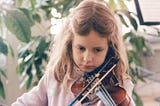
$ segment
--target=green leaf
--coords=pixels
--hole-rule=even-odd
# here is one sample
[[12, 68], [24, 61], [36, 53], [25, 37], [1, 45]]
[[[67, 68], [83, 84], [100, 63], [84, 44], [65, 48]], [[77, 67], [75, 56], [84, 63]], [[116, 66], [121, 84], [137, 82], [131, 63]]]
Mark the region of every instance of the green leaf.
[[40, 23], [41, 22], [41, 18], [39, 14], [32, 14], [33, 19], [37, 22]]
[[136, 21], [136, 19], [134, 19], [130, 14], [130, 17], [129, 18], [131, 23], [135, 30], [137, 30], [138, 29], [138, 25]]
[[16, 0], [16, 7], [20, 7], [22, 5], [23, 1], [24, 0]]
[[133, 32], [127, 32], [129, 33], [125, 33], [125, 36], [124, 34], [123, 39], [125, 39], [126, 41], [127, 38], [130, 39], [136, 36]]
[[138, 79], [139, 80], [143, 82], [146, 82], [144, 78], [142, 77], [140, 73], [142, 73], [138, 71], [142, 71], [138, 69], [137, 66], [131, 67], [130, 65], [130, 71], [131, 69], [130, 74], [135, 85], [136, 84], [137, 84]]
[[117, 0], [119, 5], [120, 5], [121, 9], [128, 10], [127, 6], [125, 5], [124, 0]]
[[0, 81], [0, 95], [3, 99], [7, 98], [5, 96], [5, 92], [3, 84], [1, 80]]
[[30, 42], [26, 44], [26, 45], [19, 50], [18, 54], [18, 58], [25, 57], [26, 53], [27, 55], [29, 51], [29, 49], [34, 42], [34, 40], [31, 40]]
[[130, 72], [129, 70], [129, 74], [132, 78], [133, 83], [136, 84], [137, 84], [137, 79], [136, 75], [137, 77], [137, 72], [135, 71], [135, 67], [133, 67], [129, 66]]
[[33, 77], [31, 73], [29, 76], [29, 79], [27, 80], [26, 89], [29, 90], [31, 88], [32, 82]]
[[36, 48], [37, 54], [38, 52], [38, 57], [42, 57], [42, 56], [47, 48], [48, 48], [49, 45], [47, 44], [44, 37], [41, 37], [38, 41], [38, 43]]
[[69, 10], [73, 7], [75, 7], [73, 6], [77, 4], [82, 0], [71, 0], [73, 1], [69, 0], [64, 0], [63, 3], [62, 13], [62, 17], [67, 16], [69, 12]]
[[122, 23], [127, 27], [129, 27], [126, 22], [123, 16], [123, 15], [117, 13], [120, 18]]
[[129, 64], [134, 63], [137, 65], [141, 66], [142, 64], [141, 65], [141, 60], [139, 54], [133, 50], [128, 50], [127, 53], [128, 58], [129, 62]]
[[66, 16], [69, 12], [69, 10], [72, 6], [73, 8], [74, 0], [70, 1], [71, 0], [65, 0], [63, 3], [63, 7], [62, 12], [63, 16]]
[[111, 8], [115, 11], [117, 10], [117, 6], [114, 0], [109, 0], [109, 2], [108, 3]]
[[27, 18], [25, 14], [24, 16], [24, 13], [17, 9], [12, 9], [14, 10], [8, 10], [6, 14], [5, 16], [4, 14], [4, 18], [5, 24], [9, 31], [13, 33], [20, 41], [25, 42], [26, 42], [26, 43], [30, 41], [31, 36], [31, 32], [30, 28], [32, 24], [31, 23]]
[[137, 36], [136, 33], [135, 33], [131, 31], [131, 32], [126, 33], [123, 37], [125, 40], [128, 38], [132, 46], [133, 47], [135, 47], [133, 48], [137, 51], [136, 52], [140, 54], [143, 53], [143, 52], [145, 48], [149, 51], [148, 46], [147, 48], [146, 42], [147, 42], [144, 37], [140, 36]]
[[33, 9], [35, 9], [36, 3], [37, 0], [30, 0], [32, 8]]
[[129, 19], [130, 23], [137, 32], [138, 26], [136, 19], [132, 16], [132, 12], [130, 12], [126, 10], [118, 10], [117, 13], [119, 14], [123, 14], [124, 15]]
[[10, 46], [9, 47], [10, 53], [13, 58], [15, 56], [13, 48]]
[[40, 65], [35, 63], [34, 66], [35, 64], [36, 71], [36, 75], [38, 79], [39, 80], [40, 80], [43, 74], [42, 73], [42, 69], [41, 71]]
[[28, 76], [28, 79], [26, 85], [27, 83], [26, 87], [28, 91], [31, 86], [33, 77], [33, 76], [31, 72], [32, 70], [32, 64], [28, 64], [26, 72]]
[[136, 92], [133, 92], [133, 96], [132, 94], [133, 99], [135, 102], [136, 106], [143, 106], [143, 103], [141, 99]]
[[5, 80], [6, 78], [7, 80], [7, 78], [6, 74], [5, 74], [3, 69], [0, 67], [0, 76], [3, 76]]
[[20, 12], [21, 10], [27, 18], [30, 23], [30, 26], [33, 26], [34, 24], [34, 22], [32, 18], [32, 12], [28, 10], [30, 9], [21, 8], [19, 8]]
[[20, 85], [20, 88], [24, 87], [26, 85], [27, 81], [29, 78], [27, 75], [23, 75]]
[[27, 75], [32, 75], [31, 70], [32, 72], [32, 63], [30, 63], [26, 65], [26, 71]]
[[25, 67], [25, 64], [23, 60], [22, 62], [20, 62], [16, 68], [16, 73], [20, 74], [21, 75], [25, 70], [24, 71]]
[[8, 47], [6, 43], [5, 43], [1, 37], [0, 38], [0, 53], [4, 53], [2, 54], [7, 55], [8, 53]]
[[145, 41], [144, 37], [140, 36], [136, 36], [138, 37], [132, 37], [130, 40], [131, 43], [134, 47], [138, 53], [142, 53], [143, 51], [144, 46], [145, 48]]

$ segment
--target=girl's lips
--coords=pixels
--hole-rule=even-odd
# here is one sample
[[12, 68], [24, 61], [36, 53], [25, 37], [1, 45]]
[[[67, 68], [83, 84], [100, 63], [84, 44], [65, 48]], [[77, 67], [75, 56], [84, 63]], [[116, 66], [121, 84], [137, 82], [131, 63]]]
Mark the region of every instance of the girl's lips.
[[90, 70], [91, 71], [95, 69], [97, 67], [93, 66], [81, 66], [81, 69], [84, 70], [88, 70], [89, 71]]

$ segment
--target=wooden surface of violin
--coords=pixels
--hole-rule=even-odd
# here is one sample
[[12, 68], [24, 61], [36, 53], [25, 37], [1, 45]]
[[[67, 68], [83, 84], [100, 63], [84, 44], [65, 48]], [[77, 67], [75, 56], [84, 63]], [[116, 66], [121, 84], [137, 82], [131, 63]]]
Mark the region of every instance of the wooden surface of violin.
[[[81, 104], [86, 103], [91, 101], [91, 98], [90, 100], [89, 96], [91, 93], [95, 93], [95, 95], [97, 91], [94, 90], [97, 88], [102, 86], [100, 86], [101, 84], [104, 88], [103, 89], [104, 92], [103, 92], [100, 90], [99, 90], [101, 94], [102, 98], [107, 98], [107, 101], [108, 99], [105, 93], [106, 92], [108, 92], [111, 97], [112, 100], [109, 100], [110, 101], [114, 100], [112, 101], [115, 101], [110, 103], [114, 104], [110, 106], [128, 106], [130, 101], [129, 97], [128, 97], [125, 89], [119, 86], [118, 80], [117, 80], [115, 76], [112, 72], [112, 71], [116, 65], [118, 61], [118, 60], [113, 59], [108, 63], [104, 64], [104, 67], [101, 68], [98, 72], [99, 73], [93, 73], [93, 71], [91, 75], [90, 73], [86, 75], [85, 75], [77, 80], [71, 87], [71, 91], [74, 93], [75, 97], [75, 99], [71, 102], [69, 106], [73, 106], [73, 104], [77, 101], [79, 101]], [[104, 104], [104, 105], [109, 106], [104, 103], [105, 101], [106, 100], [102, 101]], [[98, 98], [101, 99], [101, 97]], [[100, 89], [102, 89], [101, 87]], [[97, 99], [96, 97], [95, 99]]]
[[[117, 86], [108, 87], [108, 86], [105, 88], [108, 92], [112, 98], [116, 105], [117, 106], [129, 106], [130, 98], [128, 97], [125, 89], [117, 85]], [[76, 96], [82, 91], [83, 91], [84, 88], [87, 84], [88, 83], [84, 80], [82, 80], [83, 78], [80, 80], [82, 81], [75, 81], [77, 82], [73, 84], [71, 88], [72, 91], [75, 95]], [[85, 99], [86, 100], [81, 103], [89, 102], [89, 99], [87, 96]], [[86, 93], [89, 89], [89, 88], [85, 91]], [[80, 100], [80, 98], [77, 99]], [[87, 99], [88, 101], [86, 101]]]

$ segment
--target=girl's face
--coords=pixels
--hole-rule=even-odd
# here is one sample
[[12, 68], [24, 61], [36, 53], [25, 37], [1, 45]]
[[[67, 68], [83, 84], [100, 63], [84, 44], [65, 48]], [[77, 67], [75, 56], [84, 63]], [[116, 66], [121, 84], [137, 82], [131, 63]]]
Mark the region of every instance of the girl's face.
[[74, 35], [72, 46], [73, 58], [74, 61], [77, 66], [79, 67], [81, 71], [86, 72], [90, 72], [99, 66], [104, 62], [106, 55], [106, 54], [108, 50], [108, 43], [106, 38], [104, 37], [100, 37], [100, 35], [96, 32], [93, 30], [92, 29], [88, 35], [86, 35], [82, 36], [77, 34]]

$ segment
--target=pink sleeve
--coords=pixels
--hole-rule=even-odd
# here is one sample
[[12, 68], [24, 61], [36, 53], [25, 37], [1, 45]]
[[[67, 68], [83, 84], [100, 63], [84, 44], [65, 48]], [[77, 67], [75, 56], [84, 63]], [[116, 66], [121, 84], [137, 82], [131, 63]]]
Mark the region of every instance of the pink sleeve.
[[130, 105], [128, 106], [135, 106], [135, 104], [132, 97], [132, 93], [134, 86], [134, 85], [130, 79], [128, 78], [124, 80], [123, 85], [124, 88], [127, 92], [128, 97], [129, 95], [131, 102], [130, 100]]
[[39, 84], [28, 92], [23, 94], [22, 96], [18, 98], [16, 102], [15, 102], [10, 106], [46, 106], [47, 104], [47, 92], [46, 94], [47, 90], [46, 92], [47, 86], [47, 77], [45, 74], [39, 82]]

